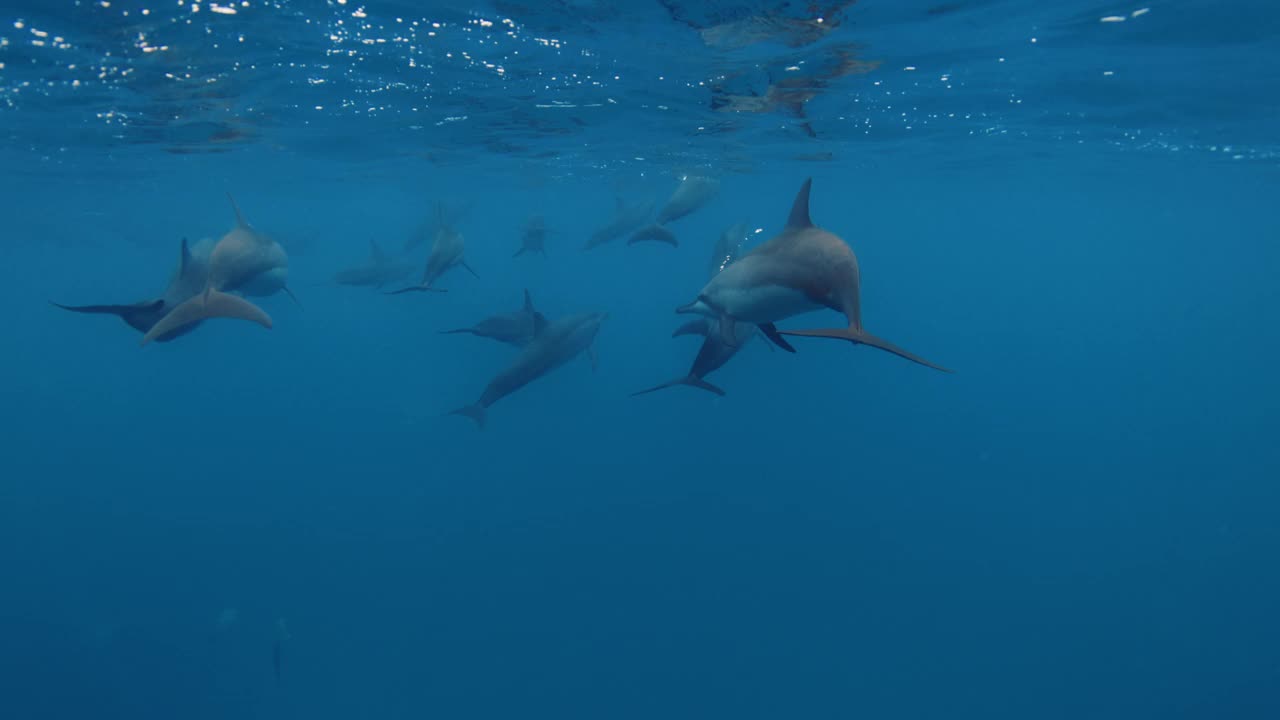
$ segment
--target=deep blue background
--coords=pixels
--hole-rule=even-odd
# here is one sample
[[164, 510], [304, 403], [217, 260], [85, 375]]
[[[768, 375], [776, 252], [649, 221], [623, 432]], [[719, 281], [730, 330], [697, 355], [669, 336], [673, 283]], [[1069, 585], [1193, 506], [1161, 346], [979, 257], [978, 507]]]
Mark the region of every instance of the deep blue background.
[[[433, 166], [420, 157], [356, 162], [341, 143], [313, 155], [264, 142], [209, 156], [66, 148], [57, 168], [8, 162], [0, 175], [0, 306], [7, 309], [0, 352], [0, 718], [784, 718], [1280, 718], [1280, 447], [1277, 182], [1280, 172], [1263, 151], [1196, 146], [1078, 141], [1088, 127], [1051, 140], [1010, 132], [914, 146], [897, 135], [844, 146], [832, 162], [780, 161], [778, 152], [746, 173], [724, 172], [721, 197], [674, 227], [681, 247], [613, 244], [582, 254], [585, 237], [610, 218], [615, 196], [665, 198], [681, 169], [655, 163], [555, 169], [476, 153], [474, 162]], [[795, 356], [754, 345], [709, 378], [729, 392], [723, 399], [685, 387], [632, 399], [627, 394], [686, 372], [698, 343], [669, 335], [703, 282], [713, 238], [737, 220], [776, 233], [802, 181], [813, 176], [813, 220], [849, 240], [861, 263], [866, 328], [956, 372], [945, 376], [868, 348], [799, 337]], [[72, 315], [45, 303], [133, 302], [161, 291], [183, 238], [216, 237], [232, 227], [224, 192], [233, 192], [251, 223], [284, 243], [301, 308], [282, 296], [263, 300], [275, 329], [217, 320], [175, 343], [138, 348], [139, 336], [114, 319]], [[596, 373], [582, 357], [493, 406], [484, 432], [446, 411], [473, 401], [513, 352], [493, 342], [437, 332], [518, 307], [525, 287], [546, 314], [607, 310]], [[461, 226], [478, 279], [454, 270], [441, 281], [450, 292], [390, 297], [328, 282], [334, 271], [365, 258], [370, 238], [398, 248], [442, 198], [473, 203]], [[548, 257], [513, 257], [521, 225], [537, 212], [548, 218]], [[281, 684], [272, 675], [277, 619], [288, 622]], [[788, 328], [831, 326], [841, 319], [825, 312], [786, 321]], [[1205, 117], [1232, 118], [1263, 112], [1221, 101]], [[1233, 51], [1275, 65], [1252, 35]], [[40, 130], [10, 111], [7, 138]]]

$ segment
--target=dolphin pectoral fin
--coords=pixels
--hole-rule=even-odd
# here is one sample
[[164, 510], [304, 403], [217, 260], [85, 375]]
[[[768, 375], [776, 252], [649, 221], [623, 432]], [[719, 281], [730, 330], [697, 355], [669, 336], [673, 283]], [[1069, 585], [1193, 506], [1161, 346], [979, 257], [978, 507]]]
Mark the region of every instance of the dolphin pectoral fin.
[[773, 323], [764, 323], [758, 325], [759, 329], [771, 342], [787, 352], [794, 353], [796, 352], [795, 348], [786, 341], [781, 335]]
[[937, 365], [871, 334], [851, 328], [833, 328], [831, 329], [820, 329], [785, 331], [777, 331], [781, 335], [786, 335], [812, 337], [822, 337], [847, 340], [855, 344], [865, 344], [899, 356], [905, 359], [942, 372], [953, 373], [950, 369]]
[[455, 329], [441, 331], [437, 334], [462, 334], [467, 333], [474, 334], [474, 330], [471, 328], [459, 328]]
[[282, 286], [283, 292], [288, 295], [301, 310], [303, 307], [300, 302], [296, 296], [288, 286]]
[[209, 288], [199, 295], [193, 297], [177, 306], [153, 326], [142, 339], [141, 345], [145, 345], [158, 337], [170, 334], [190, 324], [213, 318], [223, 318], [240, 319], [256, 323], [269, 329], [273, 326], [270, 317], [262, 310], [244, 298]]
[[593, 345], [588, 346], [586, 354], [587, 354], [590, 362], [592, 371], [593, 373], [597, 371], [599, 362], [598, 355]]
[[736, 331], [735, 324], [728, 316], [721, 315], [718, 323], [722, 342], [731, 347], [739, 347], [740, 343]]
[[518, 257], [526, 252], [527, 248], [523, 247], [522, 247], [516, 251], [513, 255], [512, 258]]
[[633, 397], [680, 385], [685, 385], [701, 389], [723, 397], [726, 393], [721, 389], [703, 379], [690, 375], [657, 385], [653, 387], [632, 393], [631, 396]]
[[111, 314], [124, 317], [143, 311], [155, 311], [161, 309], [164, 303], [163, 299], [127, 305], [88, 305], [78, 306], [66, 305], [49, 300], [51, 305], [66, 310], [79, 313], [94, 314]]
[[684, 335], [699, 335], [705, 337], [709, 335], [711, 331], [710, 322], [705, 318], [701, 318], [687, 322], [680, 326], [673, 332], [672, 337], [676, 337]]
[[756, 333], [762, 336], [765, 340], [763, 344], [771, 353], [776, 352], [775, 346], [768, 338], [763, 331], [757, 328]]
[[464, 260], [460, 260], [459, 264], [471, 273], [475, 278], [479, 279], [479, 276], [469, 264]]
[[473, 404], [450, 411], [449, 415], [460, 415], [468, 417], [472, 419], [481, 431], [485, 428], [486, 415], [484, 406], [478, 404]]
[[447, 290], [437, 288], [423, 285], [415, 285], [384, 293], [382, 294], [395, 295], [412, 292], [447, 292]]

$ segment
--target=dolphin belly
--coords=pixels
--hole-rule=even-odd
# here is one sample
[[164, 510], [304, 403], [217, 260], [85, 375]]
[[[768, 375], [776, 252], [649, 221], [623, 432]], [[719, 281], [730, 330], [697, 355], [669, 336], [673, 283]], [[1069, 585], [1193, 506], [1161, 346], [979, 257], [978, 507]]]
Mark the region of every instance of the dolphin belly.
[[806, 293], [791, 287], [773, 284], [739, 288], [724, 288], [715, 293], [710, 299], [712, 305], [737, 321], [757, 324], [774, 322], [825, 307], [815, 301]]
[[272, 295], [280, 291], [286, 286], [287, 278], [287, 268], [278, 267], [253, 276], [234, 289], [242, 294], [251, 297], [264, 297]]

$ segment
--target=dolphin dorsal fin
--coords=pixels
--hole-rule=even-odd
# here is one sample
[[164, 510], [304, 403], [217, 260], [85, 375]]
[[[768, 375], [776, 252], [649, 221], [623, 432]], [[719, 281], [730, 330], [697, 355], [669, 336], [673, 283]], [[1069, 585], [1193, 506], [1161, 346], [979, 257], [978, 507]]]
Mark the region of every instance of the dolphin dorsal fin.
[[801, 229], [813, 227], [809, 211], [809, 202], [812, 179], [808, 178], [803, 184], [795, 199], [786, 224], [786, 229]]
[[525, 288], [524, 293], [524, 305], [523, 307], [524, 311], [533, 314], [537, 314], [532, 301], [529, 291]]
[[237, 225], [248, 229], [249, 225], [243, 216], [236, 202], [230, 193], [228, 191], [227, 196], [229, 200], [236, 218]]
[[547, 318], [541, 312], [533, 312], [534, 334], [535, 337], [541, 334], [546, 328], [548, 324]]
[[192, 256], [189, 247], [188, 239], [184, 236], [181, 241], [180, 250], [180, 256], [177, 274], [179, 278], [184, 275], [188, 268], [192, 260]]

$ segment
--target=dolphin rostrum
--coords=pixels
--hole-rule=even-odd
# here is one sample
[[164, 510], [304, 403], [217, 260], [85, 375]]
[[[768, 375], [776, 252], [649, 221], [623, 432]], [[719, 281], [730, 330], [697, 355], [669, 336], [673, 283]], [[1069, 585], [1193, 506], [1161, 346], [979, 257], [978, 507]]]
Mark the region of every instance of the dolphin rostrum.
[[[56, 307], [75, 312], [97, 314], [112, 314], [119, 317], [132, 328], [145, 334], [172, 309], [201, 291], [205, 286], [210, 242], [204, 241], [196, 244], [196, 251], [192, 252], [185, 237], [181, 242], [179, 261], [163, 294], [159, 298], [123, 305], [84, 305], [76, 306], [53, 303]], [[168, 342], [194, 329], [200, 323], [193, 323], [156, 338], [156, 342]]]
[[232, 197], [228, 194], [236, 219], [236, 226], [220, 238], [210, 252], [205, 286], [198, 293], [172, 309], [145, 334], [142, 345], [196, 322], [219, 317], [243, 319], [271, 328], [271, 318], [256, 305], [233, 293], [254, 296], [267, 296], [282, 290], [291, 295], [287, 286], [288, 257], [281, 245], [273, 239], [249, 226]]
[[680, 182], [675, 191], [660, 210], [655, 222], [659, 225], [663, 225], [683, 217], [703, 207], [718, 195], [720, 187], [719, 181], [713, 178], [689, 175], [685, 175], [680, 178]]
[[[860, 278], [856, 258], [849, 246], [838, 236], [813, 224], [808, 210], [812, 178], [805, 181], [796, 197], [784, 230], [726, 267], [703, 287], [696, 300], [677, 309], [677, 313], [694, 313], [758, 325], [768, 338], [784, 347], [783, 335], [836, 338], [872, 346], [934, 369], [951, 372], [863, 330], [860, 309]], [[773, 324], [779, 320], [821, 308], [828, 308], [843, 313], [849, 322], [846, 328], [778, 331]], [[736, 344], [733, 325], [721, 322], [721, 328], [727, 343]]]
[[[688, 372], [685, 376], [631, 394], [636, 396], [679, 385], [687, 385], [698, 388], [723, 396], [725, 391], [705, 380], [705, 376], [723, 366], [759, 331], [753, 327], [740, 327], [740, 323], [726, 317], [714, 318], [700, 317], [683, 325], [673, 332], [673, 337], [694, 334], [703, 336], [703, 342]], [[710, 268], [712, 278], [732, 263], [746, 235], [745, 224], [738, 224], [723, 231], [713, 249]], [[735, 326], [727, 332], [721, 330], [720, 323], [730, 323]], [[726, 336], [746, 339], [732, 343], [725, 340]]]
[[594, 353], [590, 353], [590, 348], [604, 320], [608, 317], [608, 313], [580, 313], [548, 322], [544, 320], [538, 322], [534, 336], [510, 365], [494, 377], [474, 404], [457, 409], [449, 413], [471, 417], [482, 430], [485, 425], [486, 409], [499, 400], [563, 365], [584, 351], [592, 355], [594, 368]]
[[379, 288], [388, 283], [404, 279], [414, 271], [410, 264], [388, 257], [376, 241], [370, 240], [371, 251], [369, 259], [362, 264], [340, 271], [334, 275], [333, 280], [336, 284], [350, 286], [361, 286]]
[[617, 198], [614, 218], [610, 223], [594, 232], [588, 240], [583, 249], [588, 250], [616, 239], [633, 231], [642, 226], [653, 211], [654, 204], [652, 201], [629, 206], [620, 198]]
[[548, 231], [544, 219], [540, 216], [535, 216], [526, 223], [521, 233], [521, 247], [514, 253], [513, 257], [517, 257], [527, 252], [534, 252], [539, 253], [546, 257], [545, 242]]
[[441, 331], [441, 334], [454, 334], [467, 333], [496, 340], [500, 342], [518, 347], [526, 346], [534, 335], [535, 328], [539, 322], [546, 324], [546, 319], [535, 309], [527, 288], [524, 292], [524, 304], [521, 310], [491, 316], [470, 327]]
[[443, 274], [455, 267], [462, 266], [474, 276], [479, 277], [464, 259], [465, 247], [463, 235], [447, 220], [443, 206], [437, 205], [437, 214], [440, 225], [435, 235], [435, 239], [424, 270], [422, 281], [417, 285], [407, 287], [387, 293], [392, 295], [410, 292], [445, 292], [433, 285]]

